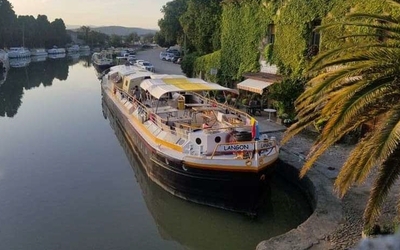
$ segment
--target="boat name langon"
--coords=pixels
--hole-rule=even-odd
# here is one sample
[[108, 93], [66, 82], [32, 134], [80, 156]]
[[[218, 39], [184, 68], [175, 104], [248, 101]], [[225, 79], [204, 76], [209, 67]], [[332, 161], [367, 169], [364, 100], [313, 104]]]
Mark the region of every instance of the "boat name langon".
[[233, 151], [246, 151], [253, 150], [254, 148], [253, 144], [235, 144], [233, 145], [222, 145], [220, 146], [218, 151], [222, 151], [226, 152]]

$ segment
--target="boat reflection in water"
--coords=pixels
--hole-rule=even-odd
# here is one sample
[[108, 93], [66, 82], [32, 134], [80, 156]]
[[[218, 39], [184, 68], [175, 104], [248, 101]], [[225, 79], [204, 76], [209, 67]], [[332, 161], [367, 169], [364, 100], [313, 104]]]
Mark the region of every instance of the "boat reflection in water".
[[160, 236], [163, 240], [178, 242], [185, 249], [228, 249], [232, 250], [255, 249], [259, 242], [284, 233], [294, 228], [307, 219], [311, 212], [309, 205], [303, 195], [297, 189], [282, 181], [276, 179], [271, 181], [271, 192], [266, 195], [256, 219], [237, 213], [189, 202], [171, 195], [149, 179], [144, 169], [145, 159], [139, 159], [137, 151], [131, 137], [123, 127], [117, 117], [108, 106], [104, 96], [102, 100], [103, 115], [108, 120], [125, 152], [141, 188], [145, 203], [157, 227]]
[[9, 60], [10, 66], [10, 67], [14, 68], [18, 68], [27, 67], [31, 62], [31, 57], [22, 57], [18, 58], [12, 58]]

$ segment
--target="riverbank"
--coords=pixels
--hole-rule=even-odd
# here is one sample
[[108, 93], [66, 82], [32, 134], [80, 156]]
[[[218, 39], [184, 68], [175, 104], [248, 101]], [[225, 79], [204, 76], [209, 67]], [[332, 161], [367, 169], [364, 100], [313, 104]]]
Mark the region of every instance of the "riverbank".
[[[308, 173], [305, 177], [313, 184], [307, 186], [308, 192], [314, 194], [315, 200], [311, 200], [311, 203], [315, 203], [315, 209], [312, 215], [303, 223], [296, 228], [284, 234], [259, 243], [256, 250], [279, 249], [311, 249], [315, 250], [324, 249], [348, 249], [357, 245], [362, 238], [361, 234], [363, 225], [362, 216], [365, 208], [372, 182], [371, 177], [362, 185], [351, 188], [343, 199], [339, 199], [333, 190], [333, 184], [335, 179], [353, 146], [344, 145], [340, 144], [330, 148], [325, 154], [320, 157], [317, 163]], [[299, 170], [302, 166], [305, 158], [313, 142], [315, 135], [306, 133], [302, 133], [291, 139], [287, 144], [282, 147], [280, 159], [286, 163], [294, 167], [294, 170]], [[391, 223], [395, 215], [396, 201], [395, 194], [391, 193], [388, 198], [382, 211], [382, 216], [380, 219], [380, 224]], [[261, 130], [271, 136], [275, 136], [280, 141], [285, 130], [284, 126], [271, 122], [265, 121], [265, 119], [258, 117]], [[278, 174], [288, 174], [279, 169]]]

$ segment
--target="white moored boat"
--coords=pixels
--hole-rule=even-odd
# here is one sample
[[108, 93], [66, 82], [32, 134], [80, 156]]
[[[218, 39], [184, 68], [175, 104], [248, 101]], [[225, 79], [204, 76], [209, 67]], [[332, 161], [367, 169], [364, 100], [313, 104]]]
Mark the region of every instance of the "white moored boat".
[[18, 58], [29, 57], [31, 56], [31, 52], [27, 48], [23, 47], [11, 47], [8, 52], [8, 57], [11, 58]]
[[101, 51], [103, 52], [96, 52], [92, 54], [91, 60], [93, 64], [97, 71], [101, 72], [115, 65], [111, 54], [106, 51]]
[[87, 45], [83, 45], [79, 47], [79, 51], [83, 52], [90, 51], [90, 47]]
[[47, 50], [48, 54], [65, 54], [66, 52], [65, 48], [59, 48], [56, 46], [55, 46], [52, 48]]
[[78, 45], [73, 45], [69, 47], [68, 46], [67, 51], [69, 53], [79, 53], [80, 49], [80, 46]]
[[43, 48], [37, 48], [29, 50], [31, 51], [31, 56], [41, 56], [39, 57], [47, 56], [48, 54], [48, 52]]
[[[179, 75], [158, 75], [134, 66], [120, 65], [109, 68], [109, 72], [103, 76], [101, 83], [104, 102], [117, 119], [119, 124], [132, 141], [138, 155], [142, 160], [147, 174], [153, 181], [172, 194], [191, 201], [234, 211], [255, 214], [262, 192], [267, 185], [269, 175], [278, 158], [279, 149], [275, 138], [259, 137], [257, 132], [255, 119], [241, 111], [214, 101], [205, 97], [207, 91], [235, 91], [219, 85], [194, 78], [189, 78]], [[139, 92], [131, 92], [137, 88]]]

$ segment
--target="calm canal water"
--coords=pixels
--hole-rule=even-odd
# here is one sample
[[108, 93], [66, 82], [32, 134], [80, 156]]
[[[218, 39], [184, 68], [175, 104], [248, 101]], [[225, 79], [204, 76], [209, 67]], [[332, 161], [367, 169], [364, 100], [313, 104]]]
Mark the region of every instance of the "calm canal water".
[[225, 249], [234, 250], [254, 249], [260, 241], [286, 232], [303, 222], [311, 212], [302, 195], [292, 187], [279, 180], [273, 180], [271, 195], [263, 207], [260, 216], [254, 219], [238, 214], [191, 203], [172, 196], [151, 182], [144, 174], [121, 130], [109, 116], [107, 107], [102, 104], [100, 84], [88, 57], [68, 58], [61, 59], [48, 59], [43, 62], [32, 62], [26, 67], [10, 69], [5, 82], [0, 87], [0, 249], [41, 249], [114, 249]]

